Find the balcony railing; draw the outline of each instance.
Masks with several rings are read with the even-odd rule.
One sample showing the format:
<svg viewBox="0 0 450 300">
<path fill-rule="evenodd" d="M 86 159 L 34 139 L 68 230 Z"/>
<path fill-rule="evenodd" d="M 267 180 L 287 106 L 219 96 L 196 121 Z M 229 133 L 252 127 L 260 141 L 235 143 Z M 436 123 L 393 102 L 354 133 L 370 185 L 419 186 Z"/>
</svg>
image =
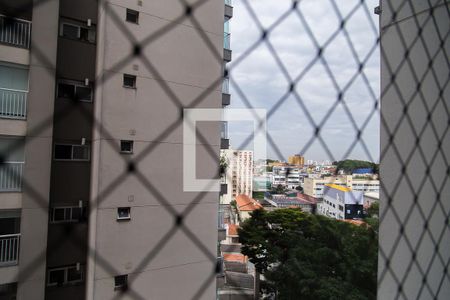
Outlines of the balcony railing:
<svg viewBox="0 0 450 300">
<path fill-rule="evenodd" d="M 24 20 L 15 18 L 11 18 L 0 14 L 0 43 L 2 43 L 22 48 L 30 48 L 31 26 L 31 22 Z"/>
<path fill-rule="evenodd" d="M 4 162 L 0 164 L 0 192 L 18 192 L 22 190 L 23 167 L 24 163 L 22 162 Z"/>
<path fill-rule="evenodd" d="M 228 33 L 224 32 L 224 49 L 231 50 L 230 41 L 230 35 L 231 37 L 230 33 Z"/>
<path fill-rule="evenodd" d="M 20 233 L 17 234 L 0 235 L 0 266 L 14 265 L 18 264 L 19 257 L 20 239 Z"/>
<path fill-rule="evenodd" d="M 0 88 L 0 118 L 26 119 L 27 104 L 27 100 L 28 92 L 26 91 L 17 90 L 4 88 Z"/>
</svg>

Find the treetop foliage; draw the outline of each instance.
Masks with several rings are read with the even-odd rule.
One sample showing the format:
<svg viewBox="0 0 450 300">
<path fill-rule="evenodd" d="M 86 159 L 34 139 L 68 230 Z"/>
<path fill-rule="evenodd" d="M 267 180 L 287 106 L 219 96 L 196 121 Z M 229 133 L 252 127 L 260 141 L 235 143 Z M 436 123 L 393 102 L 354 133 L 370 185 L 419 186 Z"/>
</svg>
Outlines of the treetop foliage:
<svg viewBox="0 0 450 300">
<path fill-rule="evenodd" d="M 373 230 L 370 226 L 359 226 L 321 216 L 303 213 L 300 209 L 280 209 L 270 212 L 259 210 L 252 212 L 252 217 L 243 222 L 239 231 L 239 238 L 243 245 L 242 253 L 247 255 L 256 268 L 266 279 L 261 285 L 265 294 L 277 294 L 277 299 L 375 299 L 377 286 L 377 265 L 378 245 L 377 230 Z"/>
</svg>

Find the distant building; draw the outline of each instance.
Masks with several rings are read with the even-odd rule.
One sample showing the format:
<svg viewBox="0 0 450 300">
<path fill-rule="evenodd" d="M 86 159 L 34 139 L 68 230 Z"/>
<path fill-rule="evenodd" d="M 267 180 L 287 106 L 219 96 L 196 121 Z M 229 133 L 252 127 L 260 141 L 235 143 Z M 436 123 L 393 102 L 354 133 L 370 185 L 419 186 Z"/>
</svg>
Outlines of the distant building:
<svg viewBox="0 0 450 300">
<path fill-rule="evenodd" d="M 270 197 L 266 197 L 264 200 L 271 204 L 272 207 L 276 209 L 279 208 L 300 208 L 303 212 L 313 213 L 315 212 L 317 203 L 317 199 L 309 196 L 299 193 L 294 196 L 278 195 L 273 195 Z"/>
<path fill-rule="evenodd" d="M 293 155 L 295 156 L 290 156 L 288 159 L 288 163 L 291 165 L 303 166 L 305 163 L 304 157 L 300 155 Z"/>
<path fill-rule="evenodd" d="M 223 204 L 229 204 L 238 195 L 242 194 L 251 197 L 253 189 L 253 151 L 244 150 L 222 149 L 221 151 L 221 155 L 225 156 L 228 163 L 226 174 L 227 193 L 223 195 Z"/>
<path fill-rule="evenodd" d="M 345 219 L 361 219 L 363 216 L 363 193 L 359 191 L 354 191 L 350 188 L 339 185 L 333 184 L 326 184 L 324 190 L 324 195 L 323 200 L 318 206 L 317 213 L 328 217 L 342 220 Z"/>
<path fill-rule="evenodd" d="M 268 175 L 266 176 L 254 176 L 253 179 L 253 191 L 258 192 L 265 192 L 270 190 L 272 185 L 272 182 L 269 176 Z"/>
<path fill-rule="evenodd" d="M 303 168 L 296 166 L 274 166 L 272 172 L 272 186 L 276 187 L 277 185 L 281 185 L 285 186 L 290 189 L 294 189 L 303 183 L 303 178 L 308 175 Z"/>
<path fill-rule="evenodd" d="M 377 192 L 366 192 L 368 193 L 364 193 L 364 208 L 368 208 L 374 203 L 378 203 L 379 201 L 379 193 Z"/>
<path fill-rule="evenodd" d="M 260 204 L 255 200 L 247 196 L 248 195 L 241 194 L 236 197 L 236 207 L 238 211 L 240 221 L 243 221 L 249 218 L 250 218 L 250 213 L 258 209 L 263 209 L 263 206 Z"/>
<path fill-rule="evenodd" d="M 354 178 L 350 175 L 345 175 L 343 176 L 333 176 L 321 178 L 304 178 L 304 182 L 303 186 L 305 194 L 318 198 L 322 198 L 324 194 L 324 188 L 326 184 L 333 184 L 341 186 L 350 188 L 354 191 L 367 192 L 379 192 L 379 180 Z"/>
</svg>

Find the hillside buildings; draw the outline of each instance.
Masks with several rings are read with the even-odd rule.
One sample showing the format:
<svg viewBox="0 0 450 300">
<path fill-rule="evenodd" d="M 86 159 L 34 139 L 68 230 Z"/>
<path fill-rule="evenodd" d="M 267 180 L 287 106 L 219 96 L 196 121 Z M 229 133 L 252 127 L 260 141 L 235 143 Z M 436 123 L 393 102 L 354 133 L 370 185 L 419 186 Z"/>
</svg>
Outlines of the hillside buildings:
<svg viewBox="0 0 450 300">
<path fill-rule="evenodd" d="M 380 185 L 379 180 L 371 179 L 367 177 L 363 178 L 354 177 L 351 175 L 343 175 L 335 177 L 335 176 L 315 178 L 305 178 L 303 187 L 304 189 L 304 193 L 310 196 L 318 198 L 322 198 L 324 195 L 324 191 L 325 185 L 330 184 L 334 184 L 340 186 L 349 188 L 354 191 L 365 192 L 379 192 L 379 187 Z"/>
<path fill-rule="evenodd" d="M 62 0 L 58 1 L 2 0 L 0 11 L 0 148 L 2 155 L 0 165 L 0 289 L 7 299 L 29 300 L 56 299 L 112 299 L 125 296 L 129 290 L 145 299 L 191 299 L 210 276 L 213 263 L 181 230 L 170 237 L 161 252 L 149 259 L 149 255 L 173 225 L 175 217 L 190 207 L 189 214 L 184 215 L 183 223 L 193 230 L 205 249 L 214 255 L 217 248 L 217 209 L 218 193 L 183 192 L 182 178 L 182 127 L 171 127 L 179 121 L 181 108 L 190 106 L 201 94 L 208 94 L 197 107 L 221 108 L 230 101 L 217 82 L 223 71 L 223 59 L 232 59 L 223 24 L 231 8 L 218 0 L 195 6 L 195 19 L 203 28 L 194 27 L 188 17 L 180 21 L 178 17 L 187 10 L 183 3 L 174 1 L 128 1 Z M 219 125 L 198 125 L 205 141 L 196 150 L 203 160 L 197 160 L 197 175 L 201 178 L 213 178 L 217 172 L 220 138 Z M 204 289 L 201 299 L 214 299 L 217 293 L 212 283 Z M 200 204 L 191 201 L 200 195 L 204 196 Z M 164 28 L 171 28 L 162 35 L 158 34 Z M 202 35 L 209 39 L 208 48 Z M 148 38 L 157 33 L 157 39 Z"/>
</svg>

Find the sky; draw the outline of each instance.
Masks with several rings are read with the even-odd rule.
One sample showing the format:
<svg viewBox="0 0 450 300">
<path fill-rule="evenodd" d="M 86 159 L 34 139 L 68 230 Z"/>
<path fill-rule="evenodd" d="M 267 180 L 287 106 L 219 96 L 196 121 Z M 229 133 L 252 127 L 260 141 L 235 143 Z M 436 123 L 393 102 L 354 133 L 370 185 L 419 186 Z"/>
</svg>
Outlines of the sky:
<svg viewBox="0 0 450 300">
<path fill-rule="evenodd" d="M 231 81 L 231 104 L 228 108 L 244 108 L 248 102 L 253 108 L 264 108 L 268 110 L 267 129 L 272 141 L 277 146 L 278 150 L 269 143 L 267 149 L 267 158 L 286 160 L 288 156 L 295 154 L 303 154 L 306 160 L 314 160 L 319 162 L 325 160 L 357 159 L 378 161 L 379 153 L 379 114 L 375 104 L 379 96 L 379 52 L 376 44 L 378 27 L 378 16 L 372 12 L 379 0 L 366 0 L 367 11 L 363 6 L 358 7 L 360 0 L 329 1 L 325 0 L 301 0 L 297 6 L 299 13 L 291 10 L 292 0 L 233 0 L 234 14 L 230 22 L 232 55 L 234 59 L 228 65 Z M 229 122 L 229 136 L 232 149 L 252 149 L 254 144 L 242 145 L 252 132 L 252 122 Z M 272 28 L 268 34 L 268 43 L 264 42 L 255 47 L 252 46 L 261 38 L 262 28 Z M 295 86 L 295 96 L 288 93 L 291 81 L 303 74 Z M 361 141 L 353 147 L 357 130 L 366 123 L 361 135 Z M 322 123 L 320 135 L 326 147 L 317 138 L 313 139 L 316 127 Z M 339 29 L 341 25 L 339 14 L 343 17 L 352 14 L 345 22 L 344 27 L 348 34 Z M 323 47 L 322 60 L 317 60 L 318 46 Z M 341 102 L 336 105 L 339 93 L 337 89 L 344 90 Z M 359 62 L 365 61 L 362 73 L 358 75 Z M 280 105 L 273 113 L 268 113 L 275 105 Z M 323 46 L 333 36 L 332 41 Z M 276 55 L 272 54 L 271 49 L 276 51 Z M 351 48 L 347 39 L 351 40 Z M 310 35 L 314 35 L 314 41 Z"/>
</svg>

